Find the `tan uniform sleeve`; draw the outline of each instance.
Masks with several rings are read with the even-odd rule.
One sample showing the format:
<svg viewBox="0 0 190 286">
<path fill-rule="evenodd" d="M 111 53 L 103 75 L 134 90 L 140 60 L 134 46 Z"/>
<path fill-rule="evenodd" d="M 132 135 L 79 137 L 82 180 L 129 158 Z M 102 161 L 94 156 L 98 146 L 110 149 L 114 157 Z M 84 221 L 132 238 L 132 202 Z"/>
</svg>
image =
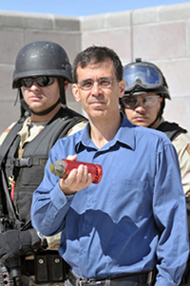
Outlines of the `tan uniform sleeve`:
<svg viewBox="0 0 190 286">
<path fill-rule="evenodd" d="M 172 142 L 176 149 L 178 156 L 181 173 L 182 183 L 185 195 L 190 195 L 190 137 L 186 134 L 182 133 L 173 141 Z"/>
<path fill-rule="evenodd" d="M 54 250 L 58 250 L 61 236 L 61 233 L 59 233 L 51 237 L 47 236 L 49 237 L 46 237 L 46 238 L 48 245 L 48 249 Z"/>
<path fill-rule="evenodd" d="M 9 132 L 16 123 L 15 121 L 14 123 L 13 123 L 1 134 L 0 139 L 0 148 L 2 144 Z"/>
<path fill-rule="evenodd" d="M 79 123 L 74 126 L 68 131 L 67 136 L 71 135 L 83 129 L 84 129 L 85 125 L 86 127 L 87 121 L 83 121 Z"/>
</svg>

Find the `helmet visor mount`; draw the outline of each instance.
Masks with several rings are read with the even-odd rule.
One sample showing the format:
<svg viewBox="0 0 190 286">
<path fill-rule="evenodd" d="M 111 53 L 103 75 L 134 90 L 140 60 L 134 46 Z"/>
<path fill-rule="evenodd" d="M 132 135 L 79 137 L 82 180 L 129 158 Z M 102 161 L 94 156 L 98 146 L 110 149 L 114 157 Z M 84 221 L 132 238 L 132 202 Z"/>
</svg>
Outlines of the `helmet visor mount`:
<svg viewBox="0 0 190 286">
<path fill-rule="evenodd" d="M 125 81 L 125 91 L 126 93 L 131 92 L 135 90 L 135 88 L 141 88 L 145 90 L 149 89 L 153 89 L 153 90 L 160 87 L 164 85 L 163 78 L 161 74 L 155 69 L 150 66 L 140 65 L 133 65 L 126 68 L 124 68 L 123 74 L 123 78 Z"/>
</svg>

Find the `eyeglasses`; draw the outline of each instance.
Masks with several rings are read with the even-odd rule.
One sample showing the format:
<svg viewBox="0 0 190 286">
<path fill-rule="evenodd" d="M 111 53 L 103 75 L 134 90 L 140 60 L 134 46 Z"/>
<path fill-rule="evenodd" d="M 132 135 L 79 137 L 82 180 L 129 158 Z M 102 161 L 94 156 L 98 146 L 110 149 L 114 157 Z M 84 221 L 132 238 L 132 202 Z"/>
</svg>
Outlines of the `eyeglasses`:
<svg viewBox="0 0 190 286">
<path fill-rule="evenodd" d="M 158 95 L 154 95 L 152 96 L 132 96 L 124 97 L 121 99 L 122 105 L 123 103 L 124 108 L 133 109 L 135 109 L 137 106 L 142 105 L 146 108 L 150 108 L 156 105 L 159 101 L 160 96 Z"/>
<path fill-rule="evenodd" d="M 154 89 L 160 87 L 164 85 L 163 77 L 159 71 L 150 66 L 145 65 L 141 64 L 135 64 L 137 65 L 132 65 L 128 67 L 124 67 L 123 74 L 123 78 L 125 81 L 125 90 L 126 92 L 131 91 L 137 86 L 139 86 L 145 89 Z"/>
<path fill-rule="evenodd" d="M 31 77 L 23 78 L 20 80 L 22 86 L 26 87 L 28 88 L 32 86 L 33 82 L 35 82 L 41 87 L 45 87 L 50 85 L 54 83 L 55 79 L 55 77 L 44 76 L 40 76 L 35 78 Z"/>
<path fill-rule="evenodd" d="M 86 90 L 90 90 L 93 86 L 96 81 L 100 87 L 103 88 L 107 88 L 111 86 L 114 80 L 115 81 L 120 81 L 116 79 L 113 79 L 105 77 L 94 81 L 95 80 L 90 79 L 86 79 L 79 82 L 77 83 L 80 85 L 81 89 Z"/>
</svg>

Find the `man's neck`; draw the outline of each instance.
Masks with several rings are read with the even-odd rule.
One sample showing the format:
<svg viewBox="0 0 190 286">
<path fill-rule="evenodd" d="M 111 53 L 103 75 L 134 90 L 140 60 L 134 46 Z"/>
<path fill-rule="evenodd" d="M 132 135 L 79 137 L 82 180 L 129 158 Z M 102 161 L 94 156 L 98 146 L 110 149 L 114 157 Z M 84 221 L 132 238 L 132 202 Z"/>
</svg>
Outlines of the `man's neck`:
<svg viewBox="0 0 190 286">
<path fill-rule="evenodd" d="M 45 115 L 41 116 L 35 114 L 31 114 L 31 121 L 34 122 L 39 122 L 50 121 L 57 113 L 61 107 L 61 103 L 57 105 L 52 111 Z"/>
<path fill-rule="evenodd" d="M 119 113 L 118 116 L 116 116 L 112 117 L 112 120 L 107 120 L 107 123 L 105 119 L 103 120 L 96 121 L 92 120 L 89 119 L 91 129 L 90 130 L 90 136 L 95 145 L 100 149 L 101 148 L 114 138 L 118 130 L 121 123 L 121 117 Z"/>
</svg>

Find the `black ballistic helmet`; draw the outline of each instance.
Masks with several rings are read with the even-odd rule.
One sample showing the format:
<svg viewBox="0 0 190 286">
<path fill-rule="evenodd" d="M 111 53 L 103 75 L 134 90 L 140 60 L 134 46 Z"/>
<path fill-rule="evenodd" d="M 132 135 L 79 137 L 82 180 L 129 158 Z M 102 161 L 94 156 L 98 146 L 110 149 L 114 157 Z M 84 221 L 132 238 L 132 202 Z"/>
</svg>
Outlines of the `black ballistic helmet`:
<svg viewBox="0 0 190 286">
<path fill-rule="evenodd" d="M 22 78 L 34 76 L 53 76 L 62 78 L 66 79 L 70 82 L 72 82 L 71 67 L 67 54 L 61 46 L 56 43 L 47 41 L 39 41 L 28 44 L 21 49 L 17 56 L 15 66 L 15 70 L 13 76 L 13 80 L 12 87 L 17 88 L 21 86 L 19 80 Z"/>
<path fill-rule="evenodd" d="M 163 74 L 159 68 L 155 64 L 148 62 L 142 62 L 141 58 L 137 58 L 136 61 L 126 65 L 123 68 L 123 78 L 125 81 L 125 90 L 123 98 L 130 96 L 141 94 L 155 93 L 161 96 L 163 99 L 160 109 L 156 118 L 149 126 L 150 127 L 160 118 L 163 112 L 165 105 L 165 98 L 170 99 L 170 95 L 167 83 L 165 78 Z M 122 102 L 122 97 L 120 100 L 120 105 L 123 112 L 124 112 L 124 106 Z"/>
<path fill-rule="evenodd" d="M 72 84 L 72 68 L 69 59 L 65 50 L 58 44 L 53 42 L 47 41 L 38 41 L 26 45 L 20 50 L 17 56 L 15 64 L 15 68 L 13 76 L 12 88 L 18 88 L 20 97 L 21 105 L 21 117 L 27 109 L 30 112 L 34 113 L 27 105 L 24 101 L 21 88 L 21 79 L 23 78 L 35 76 L 52 76 L 58 78 L 60 90 L 60 100 L 53 106 L 49 109 L 43 112 L 34 114 L 43 115 L 47 114 L 56 107 L 57 104 L 61 101 L 62 104 L 66 104 L 65 94 L 65 90 L 64 81 L 67 80 Z"/>
</svg>

